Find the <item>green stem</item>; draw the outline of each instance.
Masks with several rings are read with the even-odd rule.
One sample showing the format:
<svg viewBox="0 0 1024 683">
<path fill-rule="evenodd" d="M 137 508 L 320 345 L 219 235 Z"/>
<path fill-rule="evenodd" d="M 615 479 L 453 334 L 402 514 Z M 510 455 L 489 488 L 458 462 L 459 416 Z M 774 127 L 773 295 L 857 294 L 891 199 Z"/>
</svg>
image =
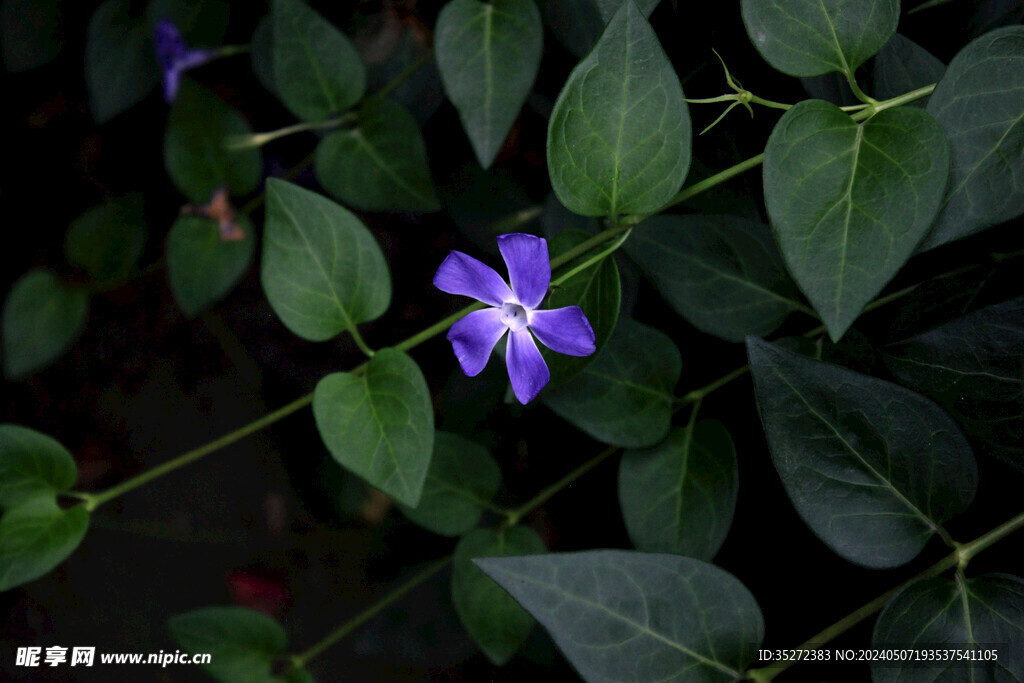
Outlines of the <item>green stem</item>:
<svg viewBox="0 0 1024 683">
<path fill-rule="evenodd" d="M 297 669 L 303 667 L 312 659 L 339 641 L 343 639 L 360 626 L 396 602 L 412 590 L 432 577 L 451 563 L 452 555 L 435 562 L 420 572 L 367 609 L 345 622 L 320 641 L 301 653 L 291 657 L 292 666 Z"/>
<path fill-rule="evenodd" d="M 300 122 L 271 131 L 246 135 L 232 136 L 227 139 L 225 147 L 230 150 L 240 150 L 255 147 L 260 147 L 274 140 L 302 132 L 333 128 L 352 122 L 356 120 L 355 114 L 350 112 L 341 116 L 327 120 L 311 122 Z"/>
<path fill-rule="evenodd" d="M 578 273 L 583 271 L 598 263 L 618 249 L 628 238 L 633 228 L 629 228 L 624 231 L 616 242 L 606 249 L 595 255 L 551 281 L 550 287 L 557 287 Z"/>
<path fill-rule="evenodd" d="M 247 44 L 239 44 L 237 45 L 227 45 L 217 48 L 217 57 L 220 58 L 250 53 L 252 50 L 251 45 Z"/>
<path fill-rule="evenodd" d="M 818 649 L 882 609 L 901 591 L 910 584 L 921 579 L 936 576 L 950 569 L 963 567 L 968 559 L 1024 526 L 1024 511 L 993 530 L 964 545 L 918 574 L 869 602 L 815 635 L 794 649 L 799 650 L 814 650 Z M 796 660 L 777 661 L 764 667 L 747 671 L 746 675 L 749 679 L 757 681 L 769 681 L 794 664 Z"/>
<path fill-rule="evenodd" d="M 522 505 L 512 510 L 506 512 L 508 526 L 515 526 L 521 518 L 538 508 L 560 491 L 574 482 L 583 475 L 620 450 L 619 447 L 611 446 L 570 472 L 558 481 L 544 489 L 531 499 Z"/>
<path fill-rule="evenodd" d="M 386 97 L 416 73 L 421 68 L 433 59 L 433 53 L 428 51 L 412 62 L 379 90 L 375 94 L 376 96 L 382 98 Z"/>
<path fill-rule="evenodd" d="M 864 93 L 857 82 L 854 68 L 848 68 L 843 71 L 853 94 L 860 100 L 868 105 L 874 105 L 878 104 L 878 101 Z"/>
<path fill-rule="evenodd" d="M 934 83 L 885 101 L 875 102 L 850 116 L 854 121 L 861 121 L 871 117 L 880 112 L 890 108 L 901 106 L 906 104 L 931 95 L 937 84 Z"/>
<path fill-rule="evenodd" d="M 783 110 L 787 110 L 793 107 L 794 105 L 776 102 L 762 98 L 752 93 L 748 93 L 748 102 L 759 104 L 766 107 Z"/>
<path fill-rule="evenodd" d="M 312 392 L 254 421 L 219 438 L 138 475 L 104 491 L 94 494 L 83 494 L 85 510 L 92 511 L 103 504 L 152 480 L 186 465 L 264 428 L 309 405 L 312 401 Z"/>
<path fill-rule="evenodd" d="M 680 398 L 678 402 L 685 405 L 692 404 L 699 405 L 702 400 L 708 395 L 714 392 L 746 374 L 749 370 L 748 364 L 738 368 L 698 389 L 692 390 Z"/>
<path fill-rule="evenodd" d="M 375 353 L 373 349 L 368 346 L 355 325 L 353 325 L 349 330 L 353 340 L 362 353 L 368 357 L 366 358 L 372 358 Z"/>
</svg>

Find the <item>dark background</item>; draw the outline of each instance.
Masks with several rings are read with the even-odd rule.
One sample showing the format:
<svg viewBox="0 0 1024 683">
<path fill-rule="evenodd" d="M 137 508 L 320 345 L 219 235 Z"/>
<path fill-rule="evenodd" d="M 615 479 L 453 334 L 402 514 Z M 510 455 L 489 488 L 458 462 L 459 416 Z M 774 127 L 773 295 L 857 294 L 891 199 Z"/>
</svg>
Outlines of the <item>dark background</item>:
<svg viewBox="0 0 1024 683">
<path fill-rule="evenodd" d="M 165 235 L 183 203 L 162 168 L 162 140 L 167 108 L 158 93 L 101 126 L 90 115 L 83 74 L 84 30 L 95 4 L 66 1 L 59 19 L 61 54 L 52 62 L 26 72 L 3 74 L 0 285 L 3 295 L 28 268 L 43 264 L 76 281 L 60 247 L 68 224 L 84 210 L 114 195 L 143 192 L 149 236 L 140 278 L 92 299 L 87 329 L 57 364 L 22 381 L 4 383 L 0 419 L 51 434 L 76 455 L 80 490 L 100 490 L 230 431 L 312 390 L 320 376 L 361 362 L 346 336 L 319 345 L 296 338 L 274 317 L 262 293 L 255 264 L 228 298 L 194 321 L 183 317 L 170 294 L 161 260 Z M 292 652 L 305 649 L 433 559 L 450 554 L 455 542 L 418 529 L 335 465 L 318 438 L 310 410 L 303 410 L 273 427 L 118 499 L 96 512 L 86 539 L 71 558 L 46 577 L 1 595 L 0 672 L 13 678 L 96 680 L 194 680 L 202 676 L 191 667 L 108 667 L 35 670 L 12 667 L 16 646 L 96 646 L 98 652 L 152 652 L 177 649 L 164 627 L 166 617 L 202 606 L 236 604 L 264 610 L 284 623 Z M 483 225 L 517 208 L 543 203 L 550 191 L 544 161 L 546 116 L 576 59 L 549 30 L 536 88 L 491 172 L 483 178 L 451 104 L 443 102 L 434 66 L 422 70 L 408 104 L 420 120 L 446 211 L 431 215 L 364 214 L 388 257 L 396 293 L 388 314 L 364 328 L 372 347 L 393 344 L 463 305 L 428 285 L 436 267 L 452 247 L 477 254 L 494 243 Z M 908 567 L 881 572 L 856 567 L 830 552 L 797 517 L 770 462 L 747 377 L 705 400 L 701 414 L 725 421 L 737 444 L 741 484 L 735 523 L 715 562 L 738 577 L 757 597 L 766 618 L 766 648 L 792 647 L 946 554 L 936 540 Z M 318 680 L 525 680 L 543 674 L 570 681 L 575 675 L 540 627 L 508 666 L 494 669 L 463 633 L 448 598 L 446 571 L 309 664 Z M 500 364 L 473 382 L 461 376 L 447 342 L 439 336 L 413 352 L 433 392 L 439 425 L 490 446 L 505 475 L 498 503 L 519 504 L 603 448 L 539 406 L 508 406 Z M 989 267 L 988 254 L 1024 247 L 1019 221 L 914 259 L 890 287 L 891 291 L 968 263 L 986 265 L 863 318 L 836 353 L 853 368 L 887 378 L 871 348 L 1022 292 L 1019 271 Z M 805 84 L 772 71 L 750 46 L 734 2 L 696 3 L 664 0 L 651 17 L 690 97 L 712 97 L 727 90 L 711 49 L 719 50 L 740 82 L 761 96 L 792 103 L 831 86 L 826 79 Z M 618 510 L 615 460 L 603 464 L 526 519 L 554 551 L 630 547 Z M 684 358 L 679 394 L 704 384 L 745 362 L 743 347 L 702 335 L 666 307 L 623 259 L 625 312 L 672 335 Z M 947 62 L 973 35 L 1022 17 L 1022 2 L 955 2 L 903 18 L 899 30 Z M 311 3 L 367 49 L 382 46 L 379 29 L 387 24 L 427 44 L 441 1 Z M 737 110 L 694 144 L 695 163 L 688 183 L 762 151 L 778 112 Z M 256 131 L 272 130 L 295 121 L 256 80 L 247 57 L 233 57 L 189 73 L 245 114 Z M 955 539 L 969 540 L 1020 511 L 1021 475 L 980 453 L 981 489 L 971 510 L 948 526 Z M 681 209 L 764 217 L 758 170 L 750 172 Z M 317 138 L 303 133 L 265 146 L 266 172 L 280 177 L 310 154 Z M 970 575 L 996 570 L 1024 574 L 1020 537 L 1012 537 L 971 562 Z M 865 666 L 801 664 L 785 674 L 787 680 L 865 680 Z M 267 8 L 260 2 L 233 3 L 227 43 L 246 43 Z M 836 647 L 867 647 L 873 618 L 832 643 Z M 691 105 L 696 133 L 718 116 L 720 105 Z M 802 334 L 816 324 L 797 314 L 777 335 Z M 306 166 L 295 181 L 319 189 Z"/>
</svg>

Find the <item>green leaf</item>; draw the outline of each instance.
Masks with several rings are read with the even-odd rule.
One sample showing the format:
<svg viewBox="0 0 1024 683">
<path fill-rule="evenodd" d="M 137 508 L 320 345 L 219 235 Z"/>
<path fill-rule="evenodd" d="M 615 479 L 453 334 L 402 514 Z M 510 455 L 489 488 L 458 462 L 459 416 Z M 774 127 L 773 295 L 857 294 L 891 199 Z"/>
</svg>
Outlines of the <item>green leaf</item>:
<svg viewBox="0 0 1024 683">
<path fill-rule="evenodd" d="M 952 164 L 949 182 L 941 212 L 921 246 L 925 250 L 965 237 L 1024 213 L 1024 175 L 1020 171 L 1024 158 L 1024 26 L 1013 26 L 992 31 L 971 42 L 953 59 L 930 99 L 927 109 L 936 119 L 948 138 L 951 150 Z"/>
<path fill-rule="evenodd" d="M 49 270 L 33 269 L 21 277 L 13 286 L 4 303 L 3 318 L 4 373 L 10 379 L 16 379 L 32 373 L 50 364 L 67 351 L 84 328 L 88 310 L 88 296 L 84 290 L 70 288 Z"/>
<path fill-rule="evenodd" d="M 735 577 L 710 564 L 686 557 L 611 550 L 480 560 L 476 564 L 503 587 L 547 629 L 558 646 L 586 681 L 663 681 L 692 682 L 737 680 L 755 658 L 764 633 L 763 617 L 753 596 Z"/>
<path fill-rule="evenodd" d="M 361 376 L 353 373 L 333 373 L 320 380 L 314 392 L 313 411 L 321 437 L 334 457 L 342 466 L 363 478 L 373 486 L 408 506 L 416 507 L 420 500 L 433 450 L 434 420 L 429 390 L 418 365 L 405 354 L 393 349 L 381 349 L 371 358 Z"/>
<path fill-rule="evenodd" d="M 96 9 L 89 22 L 86 33 L 85 72 L 91 110 L 96 121 L 102 124 L 142 100 L 158 82 L 160 77 L 153 52 L 152 40 L 146 24 L 133 14 L 131 0 L 107 0 Z"/>
<path fill-rule="evenodd" d="M 0 509 L 4 510 L 0 523 L 0 592 L 44 576 L 70 555 L 82 540 L 88 526 L 89 514 L 79 505 L 62 511 L 55 498 L 74 485 L 78 472 L 73 458 L 61 444 L 46 435 L 16 425 L 0 424 Z"/>
<path fill-rule="evenodd" d="M 940 525 L 966 509 L 974 497 L 979 479 L 972 451 L 956 424 L 935 404 L 921 396 L 896 385 L 783 350 L 768 343 L 750 337 L 748 353 L 759 408 L 772 457 L 787 492 L 804 521 L 833 551 L 853 562 L 872 568 L 896 567 L 914 559 Z"/>
<path fill-rule="evenodd" d="M 875 57 L 874 64 L 874 95 L 881 100 L 894 98 L 917 89 L 936 83 L 943 78 L 946 67 L 941 61 L 926 50 L 897 32 Z M 923 107 L 928 103 L 928 97 L 910 103 L 911 106 Z"/>
<path fill-rule="evenodd" d="M 5 67 L 12 72 L 22 72 L 45 64 L 56 58 L 61 51 L 63 42 L 63 19 L 61 11 L 62 0 L 4 0 L 2 9 L 3 55 Z"/>
<path fill-rule="evenodd" d="M 902 666 L 880 662 L 872 664 L 872 680 L 881 683 L 892 681 L 919 682 L 945 680 L 1000 681 L 1020 680 L 1019 675 L 1024 669 L 1024 579 L 1004 574 L 988 574 L 972 579 L 953 581 L 938 577 L 921 579 L 907 586 L 890 601 L 877 619 L 872 640 L 873 649 L 955 647 L 976 652 L 997 648 L 997 658 L 987 661 L 983 658 L 962 661 L 916 662 Z"/>
<path fill-rule="evenodd" d="M 262 613 L 239 607 L 208 607 L 173 616 L 167 620 L 167 627 L 175 642 L 188 652 L 211 654 L 211 663 L 203 665 L 204 670 L 215 679 L 227 683 L 244 683 L 274 680 L 272 669 L 274 662 L 283 656 L 287 643 L 287 635 L 279 623 Z"/>
<path fill-rule="evenodd" d="M 583 58 L 598 41 L 605 25 L 621 5 L 624 0 L 540 0 L 545 20 L 557 39 L 568 49 L 578 57 Z M 635 3 L 645 16 L 649 16 L 660 0 L 642 0 Z"/>
<path fill-rule="evenodd" d="M 593 0 L 603 21 L 607 23 L 611 20 L 614 15 L 625 2 L 627 0 Z M 650 16 L 651 13 L 661 0 L 634 0 L 634 3 L 644 16 Z"/>
<path fill-rule="evenodd" d="M 534 619 L 472 562 L 477 558 L 544 554 L 546 548 L 542 539 L 527 527 L 514 527 L 510 529 L 478 529 L 464 536 L 455 548 L 453 559 L 451 593 L 455 609 L 468 634 L 493 663 L 500 666 L 509 661 L 529 635 L 534 625 Z"/>
<path fill-rule="evenodd" d="M 134 194 L 88 209 L 72 223 L 65 236 L 64 246 L 66 257 L 71 264 L 83 269 L 95 280 L 103 282 L 119 279 L 133 271 L 144 249 L 146 238 L 146 227 L 142 213 L 142 195 Z"/>
<path fill-rule="evenodd" d="M 596 359 L 612 335 L 618 319 L 621 302 L 621 288 L 619 274 L 614 258 L 607 256 L 599 264 L 590 266 L 553 289 L 547 300 L 546 309 L 553 309 L 571 306 L 581 306 L 595 334 L 596 352 L 587 357 L 575 357 L 551 352 L 542 346 L 542 352 L 549 368 L 552 385 L 560 384 L 576 376 Z M 590 235 L 577 230 L 567 230 L 560 233 L 550 244 L 549 251 L 553 258 L 588 240 Z M 568 272 L 595 254 L 596 249 L 575 259 L 561 268 L 557 273 Z"/>
<path fill-rule="evenodd" d="M 710 561 L 724 541 L 731 525 L 736 504 L 738 477 L 736 453 L 729 433 L 720 422 L 705 420 L 696 424 L 692 420 L 686 427 L 673 429 L 664 441 L 647 450 L 626 452 L 621 459 L 619 474 L 619 501 L 630 538 L 637 550 L 678 554 Z"/>
<path fill-rule="evenodd" d="M 275 0 L 272 4 L 273 31 L 272 35 L 274 80 L 277 86 L 277 92 L 288 109 L 300 119 L 312 121 L 325 120 L 350 107 L 360 100 L 366 88 L 366 75 L 365 68 L 355 48 L 346 36 L 300 0 Z"/>
<path fill-rule="evenodd" d="M 683 184 L 691 159 L 691 123 L 679 80 L 650 25 L 631 0 L 617 11 L 595 48 L 571 73 L 555 104 L 548 129 L 547 160 L 554 190 L 566 208 L 583 215 L 602 216 L 653 213 L 670 201 Z"/>
<path fill-rule="evenodd" d="M 776 329 L 792 311 L 807 309 L 800 301 L 796 286 L 788 276 L 770 231 L 765 225 L 733 216 L 689 216 L 657 216 L 650 219 L 630 237 L 625 246 L 627 252 L 638 264 L 672 308 L 700 330 L 731 341 L 742 341 L 748 334 L 765 335 Z"/>
<path fill-rule="evenodd" d="M 884 348 L 884 361 L 901 383 L 932 398 L 951 414 L 975 440 L 975 449 L 989 451 L 1019 468 L 1024 468 L 1021 446 L 1024 442 L 1024 378 L 1021 373 L 1024 356 L 1024 297 L 985 308 L 902 342 Z"/>
<path fill-rule="evenodd" d="M 679 378 L 682 363 L 679 352 L 672 340 L 660 331 L 628 319 L 621 319 L 608 343 L 597 359 L 572 380 L 562 386 L 550 388 L 542 394 L 543 403 L 564 419 L 599 441 L 613 445 L 636 448 L 646 447 L 657 443 L 668 433 L 674 401 L 673 390 Z"/>
<path fill-rule="evenodd" d="M 809 77 L 835 71 L 852 74 L 854 70 L 881 49 L 895 32 L 900 14 L 900 0 L 742 0 L 742 17 L 751 41 L 766 61 L 779 71 L 796 77 Z"/>
<path fill-rule="evenodd" d="M 374 237 L 354 214 L 321 196 L 281 180 L 271 179 L 267 181 L 267 212 L 261 273 L 263 286 L 271 306 L 290 330 L 305 339 L 323 341 L 383 314 L 390 302 L 391 286 L 387 263 Z"/>
<path fill-rule="evenodd" d="M 424 143 L 416 122 L 403 107 L 381 98 L 367 98 L 359 109 L 358 125 L 331 133 L 320 142 L 316 150 L 314 167 L 317 178 L 327 191 L 345 203 L 369 211 L 438 211 L 441 207 L 431 177 Z"/>
<path fill-rule="evenodd" d="M 433 451 L 419 504 L 414 508 L 399 504 L 399 509 L 416 524 L 443 536 L 459 536 L 476 527 L 484 511 L 494 496 L 501 482 L 501 471 L 486 448 L 455 434 L 439 431 L 434 436 Z"/>
<path fill-rule="evenodd" d="M 262 156 L 259 149 L 253 147 L 237 150 L 228 149 L 226 145 L 231 137 L 250 135 L 253 131 L 243 116 L 213 94 L 185 76 L 181 81 L 176 99 L 169 114 L 164 146 L 165 167 L 174 185 L 194 204 L 206 204 L 220 187 L 227 187 L 232 194 L 246 194 L 256 188 L 262 175 Z"/>
<path fill-rule="evenodd" d="M 264 88 L 280 99 L 275 80 L 273 57 L 273 19 L 272 15 L 266 15 L 259 21 L 251 39 L 251 57 L 253 73 Z"/>
<path fill-rule="evenodd" d="M 247 217 L 240 215 L 235 219 L 244 236 L 241 240 L 222 240 L 219 223 L 206 217 L 185 215 L 178 218 L 172 227 L 167 239 L 167 268 L 170 287 L 176 301 L 187 317 L 192 318 L 227 294 L 244 275 L 252 261 L 255 249 L 254 228 Z"/>
<path fill-rule="evenodd" d="M 445 5 L 438 16 L 435 34 L 435 55 L 445 91 L 457 110 L 481 165 L 487 169 L 495 158 L 531 89 L 539 68 L 543 45 L 543 29 L 540 14 L 533 0 L 453 0 Z"/>
<path fill-rule="evenodd" d="M 820 315 L 834 341 L 839 339 L 869 302 L 899 270 L 923 238 L 939 208 L 949 169 L 948 145 L 940 128 L 926 111 L 906 107 L 885 110 L 859 125 L 837 107 L 817 99 L 798 103 L 781 117 L 766 146 L 764 166 L 764 191 L 767 208 L 785 261 L 797 282 Z"/>
</svg>

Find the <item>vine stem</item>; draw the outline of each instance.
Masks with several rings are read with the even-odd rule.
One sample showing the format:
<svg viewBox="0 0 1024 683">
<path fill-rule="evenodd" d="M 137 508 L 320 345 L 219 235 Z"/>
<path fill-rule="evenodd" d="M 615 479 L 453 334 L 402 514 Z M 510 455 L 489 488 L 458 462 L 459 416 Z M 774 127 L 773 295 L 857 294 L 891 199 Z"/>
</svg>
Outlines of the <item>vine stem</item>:
<svg viewBox="0 0 1024 683">
<path fill-rule="evenodd" d="M 797 646 L 794 650 L 816 650 L 884 608 L 896 595 L 912 583 L 923 578 L 933 577 L 953 568 L 957 568 L 962 571 L 968 560 L 1012 533 L 1024 527 L 1024 511 L 1014 517 L 972 541 L 961 546 L 956 550 L 921 572 L 867 603 Z M 749 680 L 768 682 L 798 661 L 796 660 L 783 660 L 757 669 L 747 670 L 746 675 Z"/>
<path fill-rule="evenodd" d="M 570 472 L 558 481 L 544 489 L 528 501 L 515 509 L 506 512 L 506 525 L 510 527 L 516 525 L 523 517 L 541 506 L 556 494 L 574 482 L 588 472 L 619 451 L 619 447 L 611 446 Z"/>
</svg>

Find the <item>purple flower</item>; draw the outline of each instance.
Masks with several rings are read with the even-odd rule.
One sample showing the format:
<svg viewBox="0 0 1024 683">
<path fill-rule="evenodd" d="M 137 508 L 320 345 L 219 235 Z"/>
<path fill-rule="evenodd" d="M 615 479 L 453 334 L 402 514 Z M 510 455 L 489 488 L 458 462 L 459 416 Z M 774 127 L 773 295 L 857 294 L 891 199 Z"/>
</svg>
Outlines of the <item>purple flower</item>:
<svg viewBox="0 0 1024 683">
<path fill-rule="evenodd" d="M 217 56 L 218 50 L 191 48 L 187 47 L 179 30 L 173 23 L 163 18 L 157 23 L 155 31 L 155 48 L 158 61 L 163 73 L 163 80 L 165 100 L 169 103 L 173 101 L 177 92 L 181 73 L 186 70 L 205 64 Z"/>
<path fill-rule="evenodd" d="M 596 352 L 595 333 L 579 305 L 547 310 L 537 310 L 546 295 L 551 279 L 550 263 L 546 240 L 528 234 L 512 233 L 497 237 L 499 249 L 509 271 L 511 289 L 496 271 L 476 259 L 453 250 L 438 269 L 432 284 L 448 293 L 469 296 L 492 307 L 473 312 L 453 324 L 447 337 L 466 376 L 475 376 L 483 370 L 496 343 L 510 330 L 506 354 L 506 362 L 513 391 L 523 405 L 534 399 L 550 378 L 549 370 L 534 341 L 534 337 L 551 350 L 573 356 L 586 356 Z"/>
</svg>

